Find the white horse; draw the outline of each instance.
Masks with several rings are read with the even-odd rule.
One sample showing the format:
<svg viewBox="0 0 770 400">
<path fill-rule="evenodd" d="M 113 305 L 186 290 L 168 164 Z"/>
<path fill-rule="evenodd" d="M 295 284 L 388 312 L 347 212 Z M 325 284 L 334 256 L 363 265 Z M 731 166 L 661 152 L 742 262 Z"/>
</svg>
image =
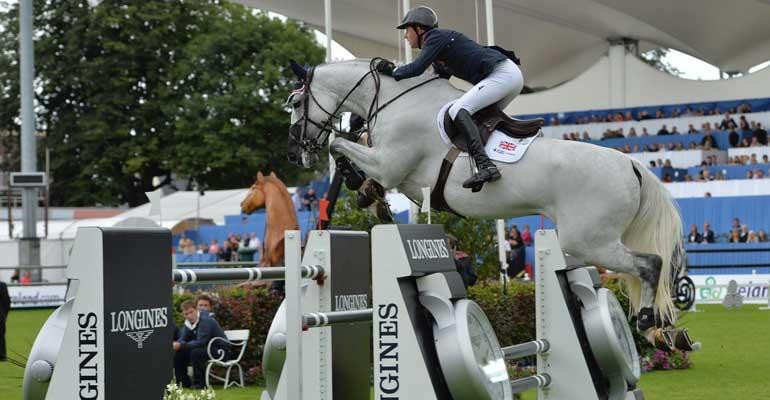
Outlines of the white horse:
<svg viewBox="0 0 770 400">
<path fill-rule="evenodd" d="M 480 192 L 474 193 L 460 185 L 471 175 L 468 166 L 453 168 L 447 180 L 444 195 L 449 206 L 460 215 L 483 218 L 506 218 L 544 213 L 556 223 L 560 241 L 565 251 L 591 265 L 603 266 L 624 275 L 634 313 L 640 315 L 638 329 L 651 333 L 653 314 L 661 321 L 674 322 L 676 317 L 671 295 L 672 273 L 678 269 L 684 255 L 679 245 L 682 232 L 680 215 L 668 192 L 656 177 L 637 161 L 615 150 L 581 142 L 539 138 L 532 143 L 524 157 L 514 164 L 496 163 L 502 174 L 502 180 L 485 184 Z M 329 145 L 332 155 L 347 157 L 368 175 L 387 189 L 395 188 L 415 200 L 422 201 L 421 188 L 435 185 L 443 159 L 449 148 L 438 135 L 437 114 L 443 106 L 463 94 L 443 79 L 433 80 L 430 74 L 397 82 L 389 77 L 376 75 L 371 69 L 369 60 L 353 60 L 321 65 L 308 71 L 294 64 L 293 69 L 305 85 L 288 98 L 293 107 L 290 140 L 300 164 L 307 168 L 328 137 L 328 132 L 343 111 L 370 117 L 374 108 L 402 95 L 378 112 L 376 122 L 370 125 L 371 147 L 337 136 Z M 421 87 L 402 93 L 422 83 Z"/>
</svg>

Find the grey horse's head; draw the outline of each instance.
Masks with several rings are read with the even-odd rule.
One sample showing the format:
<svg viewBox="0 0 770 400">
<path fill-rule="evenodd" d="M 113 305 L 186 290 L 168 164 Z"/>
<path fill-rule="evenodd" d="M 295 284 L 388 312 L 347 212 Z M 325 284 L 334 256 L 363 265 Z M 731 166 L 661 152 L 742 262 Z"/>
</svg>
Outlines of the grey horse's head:
<svg viewBox="0 0 770 400">
<path fill-rule="evenodd" d="M 320 151 L 326 142 L 335 122 L 340 118 L 336 116 L 338 110 L 332 97 L 320 92 L 311 91 L 315 68 L 301 65 L 291 60 L 291 67 L 298 80 L 287 101 L 287 105 L 291 105 L 292 110 L 288 144 L 288 160 L 308 169 L 318 160 Z"/>
</svg>

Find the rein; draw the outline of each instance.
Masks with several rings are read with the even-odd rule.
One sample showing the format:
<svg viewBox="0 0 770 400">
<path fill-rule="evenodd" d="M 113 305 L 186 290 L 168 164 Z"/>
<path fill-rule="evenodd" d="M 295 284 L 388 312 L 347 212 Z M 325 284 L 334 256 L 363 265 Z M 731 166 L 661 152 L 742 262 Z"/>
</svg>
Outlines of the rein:
<svg viewBox="0 0 770 400">
<path fill-rule="evenodd" d="M 347 93 L 333 112 L 327 111 L 316 99 L 312 90 L 311 85 L 314 74 L 315 68 L 310 69 L 305 80 L 305 90 L 316 105 L 329 117 L 320 123 L 308 118 L 309 100 L 304 101 L 303 108 L 304 114 L 301 121 L 303 125 L 299 140 L 303 148 L 309 151 L 317 152 L 328 140 L 330 133 L 335 132 L 344 136 L 348 133 L 341 131 L 342 118 L 336 115 L 343 105 L 368 76 L 372 76 L 375 86 L 375 92 L 369 107 L 365 121 L 365 126 L 349 134 L 354 136 L 358 140 L 365 131 L 370 132 L 366 144 L 371 147 L 372 130 L 376 123 L 378 115 L 382 110 L 407 93 L 439 78 L 438 76 L 434 77 L 409 88 L 400 93 L 381 106 L 379 104 L 379 97 L 381 77 L 374 67 L 375 63 L 382 59 L 377 57 L 370 60 L 370 70 L 359 79 L 356 83 Z M 307 125 L 309 123 L 320 129 L 319 135 L 312 139 L 306 139 Z M 340 128 L 334 128 L 334 119 L 339 120 Z"/>
</svg>

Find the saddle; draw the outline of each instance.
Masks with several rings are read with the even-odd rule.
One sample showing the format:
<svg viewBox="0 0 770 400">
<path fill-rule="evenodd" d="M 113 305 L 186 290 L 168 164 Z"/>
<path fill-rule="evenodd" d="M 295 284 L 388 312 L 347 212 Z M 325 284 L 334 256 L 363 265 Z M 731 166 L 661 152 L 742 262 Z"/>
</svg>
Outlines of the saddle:
<svg viewBox="0 0 770 400">
<path fill-rule="evenodd" d="M 544 120 L 541 118 L 526 120 L 511 118 L 498 108 L 495 103 L 485 108 L 474 114 L 473 118 L 477 125 L 483 144 L 486 144 L 490 136 L 495 130 L 499 130 L 511 138 L 520 139 L 531 137 L 537 135 L 544 124 Z M 455 126 L 447 108 L 447 112 L 444 115 L 444 129 L 448 137 L 455 146 L 464 152 L 468 151 L 465 138 Z"/>
</svg>

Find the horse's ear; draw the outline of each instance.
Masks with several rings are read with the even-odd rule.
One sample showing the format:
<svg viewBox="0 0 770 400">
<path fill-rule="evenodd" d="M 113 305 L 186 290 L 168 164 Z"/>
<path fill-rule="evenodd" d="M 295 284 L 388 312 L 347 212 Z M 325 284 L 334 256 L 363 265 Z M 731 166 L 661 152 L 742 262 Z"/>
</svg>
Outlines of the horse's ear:
<svg viewBox="0 0 770 400">
<path fill-rule="evenodd" d="M 307 76 L 307 71 L 304 67 L 293 60 L 290 60 L 290 65 L 292 70 L 295 74 L 299 78 L 302 80 L 305 80 Z"/>
<path fill-rule="evenodd" d="M 264 181 L 264 177 L 262 173 L 261 172 L 260 170 L 257 175 L 257 182 L 262 182 Z"/>
<path fill-rule="evenodd" d="M 276 178 L 277 178 L 277 175 L 273 172 L 275 171 L 271 171 L 270 174 L 271 177 Z"/>
</svg>

